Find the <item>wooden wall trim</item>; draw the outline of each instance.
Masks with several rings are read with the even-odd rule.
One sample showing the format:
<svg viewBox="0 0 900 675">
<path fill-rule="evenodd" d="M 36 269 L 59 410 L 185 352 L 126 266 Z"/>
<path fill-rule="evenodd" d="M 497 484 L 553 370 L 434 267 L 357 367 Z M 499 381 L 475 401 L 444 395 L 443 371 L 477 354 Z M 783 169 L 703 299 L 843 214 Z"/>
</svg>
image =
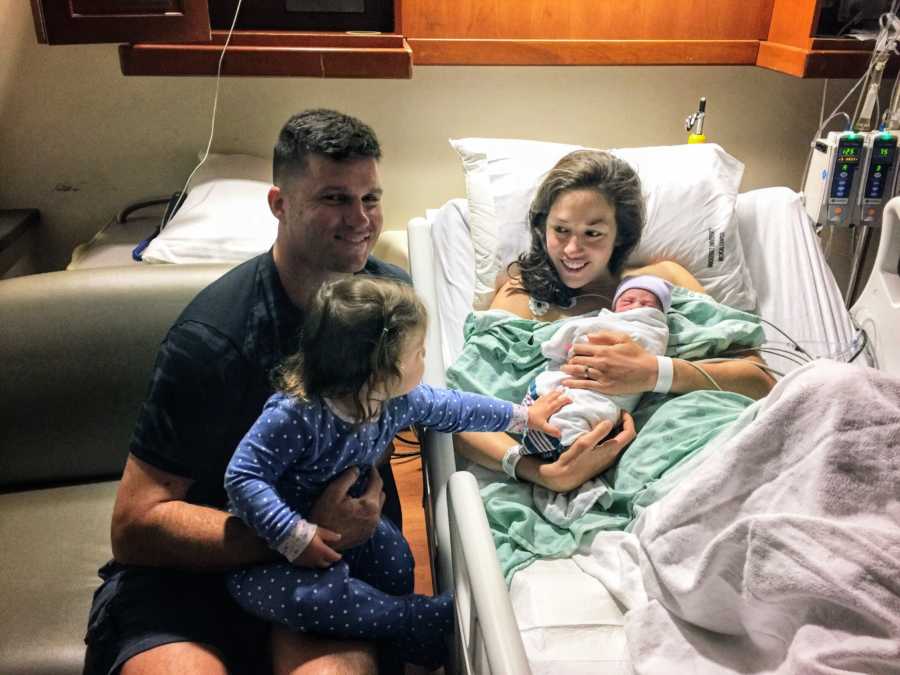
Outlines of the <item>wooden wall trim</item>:
<svg viewBox="0 0 900 675">
<path fill-rule="evenodd" d="M 566 40 L 422 39 L 408 38 L 417 65 L 756 65 L 759 42 L 755 40 Z"/>
<path fill-rule="evenodd" d="M 412 51 L 405 41 L 401 47 L 393 48 L 360 46 L 346 47 L 230 45 L 223 61 L 222 74 L 226 76 L 252 76 L 410 79 L 412 75 Z M 120 62 L 123 75 L 171 76 L 175 75 L 198 76 L 215 75 L 221 50 L 220 45 L 188 44 L 138 44 L 119 46 Z"/>
<path fill-rule="evenodd" d="M 803 77 L 806 69 L 808 50 L 775 42 L 762 42 L 759 46 L 759 50 L 756 65 L 765 68 L 777 71 L 798 77 Z"/>
<path fill-rule="evenodd" d="M 761 42 L 759 50 L 759 54 L 756 65 L 798 77 L 807 78 L 858 78 L 864 73 L 871 57 L 871 51 L 839 49 L 827 50 L 813 50 L 772 42 Z M 889 63 L 886 74 L 896 73 L 900 59 L 894 56 Z"/>
</svg>

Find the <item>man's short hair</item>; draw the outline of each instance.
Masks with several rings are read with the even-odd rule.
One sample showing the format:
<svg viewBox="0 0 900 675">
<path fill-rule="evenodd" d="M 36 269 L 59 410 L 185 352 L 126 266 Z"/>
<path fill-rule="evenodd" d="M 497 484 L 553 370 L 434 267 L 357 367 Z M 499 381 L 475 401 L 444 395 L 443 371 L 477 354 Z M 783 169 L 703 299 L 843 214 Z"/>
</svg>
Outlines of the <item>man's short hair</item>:
<svg viewBox="0 0 900 675">
<path fill-rule="evenodd" d="M 281 181 L 289 175 L 305 171 L 307 155 L 318 154 L 336 161 L 367 158 L 381 159 L 380 145 L 373 130 L 359 119 L 333 110 L 323 109 L 312 109 L 295 114 L 282 126 L 273 154 L 273 177 L 275 185 L 281 185 Z"/>
</svg>

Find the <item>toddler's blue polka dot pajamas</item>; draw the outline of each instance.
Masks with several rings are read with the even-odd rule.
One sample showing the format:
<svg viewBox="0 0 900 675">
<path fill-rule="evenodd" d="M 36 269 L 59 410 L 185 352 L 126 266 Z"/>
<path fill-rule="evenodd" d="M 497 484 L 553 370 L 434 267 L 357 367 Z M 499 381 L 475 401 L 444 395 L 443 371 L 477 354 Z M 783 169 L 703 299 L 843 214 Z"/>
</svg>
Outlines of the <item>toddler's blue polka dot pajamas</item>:
<svg viewBox="0 0 900 675">
<path fill-rule="evenodd" d="M 362 470 L 354 493 L 363 490 L 371 468 L 381 457 L 398 431 L 417 423 L 443 432 L 507 430 L 513 422 L 514 405 L 483 396 L 421 385 L 408 394 L 386 402 L 378 420 L 356 425 L 340 416 L 323 400 L 300 401 L 279 392 L 270 398 L 261 415 L 242 440 L 226 471 L 225 484 L 233 510 L 275 549 L 293 558 L 302 551 L 316 530 L 305 520 L 315 499 L 333 478 L 354 465 Z M 406 661 L 428 665 L 438 665 L 444 657 L 444 638 L 453 632 L 452 599 L 448 593 L 437 597 L 413 595 L 413 561 L 407 541 L 392 522 L 383 517 L 370 541 L 342 553 L 342 560 L 326 569 L 305 568 L 286 562 L 258 565 L 228 575 L 228 588 L 237 602 L 248 612 L 300 631 L 337 637 L 388 640 Z"/>
</svg>

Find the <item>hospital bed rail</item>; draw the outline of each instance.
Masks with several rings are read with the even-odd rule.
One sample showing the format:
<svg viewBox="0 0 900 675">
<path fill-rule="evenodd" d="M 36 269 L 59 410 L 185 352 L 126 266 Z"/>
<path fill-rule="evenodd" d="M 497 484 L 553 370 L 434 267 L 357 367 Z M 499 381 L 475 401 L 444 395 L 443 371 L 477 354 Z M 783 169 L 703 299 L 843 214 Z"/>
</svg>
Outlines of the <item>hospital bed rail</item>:
<svg viewBox="0 0 900 675">
<path fill-rule="evenodd" d="M 419 428 L 418 435 L 421 443 L 426 497 L 425 502 L 433 578 L 437 590 L 455 589 L 456 643 L 448 673 L 526 675 L 531 673 L 487 521 L 476 480 L 471 473 L 458 471 L 451 435 Z M 433 274 L 431 248 L 431 223 L 423 218 L 414 218 L 408 225 L 409 262 L 418 294 L 427 308 L 429 325 L 426 337 L 426 349 L 430 356 L 426 363 L 424 382 L 436 387 L 446 386 L 440 334 L 440 316 Z M 465 523 L 465 536 L 460 535 L 460 523 Z"/>
<path fill-rule="evenodd" d="M 476 478 L 468 471 L 459 471 L 450 476 L 447 489 L 448 493 L 453 578 L 456 591 L 457 645 L 456 653 L 457 671 L 470 675 L 505 674 L 530 675 L 531 671 L 522 641 L 508 638 L 512 635 L 518 637 L 519 631 L 511 602 L 500 567 Z"/>
</svg>

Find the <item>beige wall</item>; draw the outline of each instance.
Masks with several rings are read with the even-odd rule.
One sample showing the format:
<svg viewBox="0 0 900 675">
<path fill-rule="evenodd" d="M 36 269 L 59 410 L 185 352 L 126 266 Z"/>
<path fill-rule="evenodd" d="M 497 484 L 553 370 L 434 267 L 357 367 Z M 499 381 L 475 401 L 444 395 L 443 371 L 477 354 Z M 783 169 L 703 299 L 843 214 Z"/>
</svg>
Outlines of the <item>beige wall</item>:
<svg viewBox="0 0 900 675">
<path fill-rule="evenodd" d="M 702 94 L 710 98 L 706 134 L 746 164 L 743 189 L 784 184 L 797 190 L 810 138 L 817 124 L 822 82 L 800 80 L 754 67 L 417 67 L 411 81 L 236 78 L 222 80 L 214 151 L 238 151 L 268 156 L 279 127 L 291 113 L 309 106 L 329 106 L 360 116 L 377 130 L 384 148 L 383 175 L 387 227 L 403 228 L 408 219 L 465 192 L 461 171 L 446 138 L 476 135 L 533 138 L 608 147 L 684 143 L 683 121 Z M 208 136 L 214 78 L 123 78 L 115 46 L 38 46 L 28 4 L 19 0 L 0 1 L 0 208 L 37 207 L 44 217 L 39 239 L 45 269 L 64 267 L 73 246 L 88 237 L 129 201 L 150 195 L 166 195 L 179 189 Z"/>
</svg>

